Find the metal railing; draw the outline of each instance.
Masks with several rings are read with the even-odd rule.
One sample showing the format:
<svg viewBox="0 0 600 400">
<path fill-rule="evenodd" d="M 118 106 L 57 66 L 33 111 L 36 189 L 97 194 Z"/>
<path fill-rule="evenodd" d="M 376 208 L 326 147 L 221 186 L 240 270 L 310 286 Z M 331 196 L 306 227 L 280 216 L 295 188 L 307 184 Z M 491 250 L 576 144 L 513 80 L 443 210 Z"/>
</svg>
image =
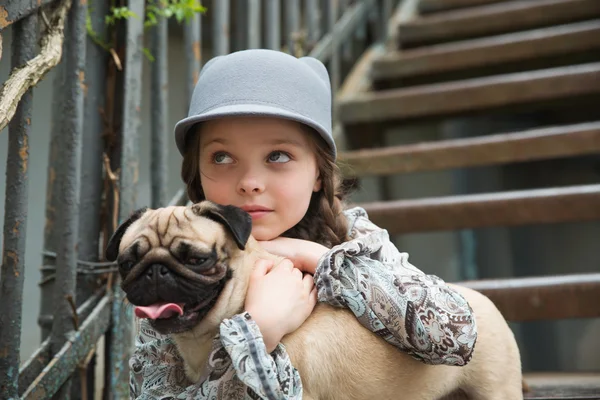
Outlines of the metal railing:
<svg viewBox="0 0 600 400">
<path fill-rule="evenodd" d="M 58 7 L 68 7 L 62 59 L 54 83 L 53 116 L 48 164 L 44 241 L 39 324 L 42 332 L 43 343 L 30 358 L 22 363 L 19 356 L 22 312 L 28 193 L 28 144 L 33 116 L 32 88 L 23 93 L 8 126 L 9 141 L 4 221 L 0 303 L 0 398 L 92 398 L 97 387 L 104 385 L 104 398 L 128 398 L 128 359 L 132 349 L 132 317 L 130 308 L 125 307 L 114 265 L 103 260 L 103 249 L 116 225 L 134 210 L 138 190 L 143 49 L 143 35 L 150 34 L 152 43 L 151 51 L 155 59 L 151 67 L 152 90 L 150 111 L 152 115 L 151 206 L 186 203 L 185 191 L 181 190 L 170 200 L 166 191 L 168 176 L 166 151 L 172 127 L 167 122 L 168 86 L 167 21 L 159 18 L 157 25 L 145 31 L 143 18 L 127 18 L 107 31 L 103 17 L 109 12 L 108 2 L 86 2 L 63 0 L 13 0 L 6 4 L 0 3 L 0 35 L 7 26 L 12 26 L 12 70 L 19 68 L 35 57 L 34 50 L 39 39 L 35 32 L 54 29 L 51 16 Z M 249 0 L 245 1 L 215 0 L 204 4 L 209 10 L 207 15 L 194 15 L 183 28 L 189 98 L 202 64 L 202 23 L 212 23 L 212 33 L 207 39 L 214 55 L 226 54 L 233 48 L 268 48 L 313 56 L 328 64 L 333 90 L 337 90 L 352 66 L 369 46 L 385 37 L 385 23 L 398 1 L 386 0 L 327 1 L 307 0 Z M 127 7 L 138 15 L 144 15 L 145 1 L 130 0 Z M 104 382 L 94 381 L 95 361 L 104 362 Z M 104 354 L 97 354 L 96 344 L 104 336 L 106 347 Z M 109 49 L 98 45 L 99 41 L 113 42 Z M 242 27 L 235 36 L 231 35 L 231 26 Z M 86 28 L 98 33 L 94 39 L 86 32 Z"/>
</svg>

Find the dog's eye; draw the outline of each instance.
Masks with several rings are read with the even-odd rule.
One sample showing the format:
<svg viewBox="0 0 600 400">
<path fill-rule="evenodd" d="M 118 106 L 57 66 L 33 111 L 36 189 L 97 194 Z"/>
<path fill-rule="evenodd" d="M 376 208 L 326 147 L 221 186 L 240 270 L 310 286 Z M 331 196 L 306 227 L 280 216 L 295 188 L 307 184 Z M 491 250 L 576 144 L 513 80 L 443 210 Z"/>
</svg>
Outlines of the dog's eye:
<svg viewBox="0 0 600 400">
<path fill-rule="evenodd" d="M 187 264 L 190 265 L 200 265 L 206 262 L 206 258 L 196 258 L 192 257 L 187 260 Z"/>
<path fill-rule="evenodd" d="M 124 261 L 119 264 L 119 268 L 124 271 L 129 271 L 133 268 L 134 264 L 132 261 Z"/>
</svg>

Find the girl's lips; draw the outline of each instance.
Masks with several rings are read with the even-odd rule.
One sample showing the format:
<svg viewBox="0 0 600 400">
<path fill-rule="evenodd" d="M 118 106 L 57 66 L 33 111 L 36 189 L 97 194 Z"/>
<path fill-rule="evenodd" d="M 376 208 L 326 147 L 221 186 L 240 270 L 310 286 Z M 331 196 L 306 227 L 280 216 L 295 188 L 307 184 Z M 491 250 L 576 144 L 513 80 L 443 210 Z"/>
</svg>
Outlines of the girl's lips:
<svg viewBox="0 0 600 400">
<path fill-rule="evenodd" d="M 272 212 L 273 211 L 267 210 L 256 210 L 254 211 L 247 211 L 250 216 L 251 216 L 253 220 L 261 218 Z"/>
<path fill-rule="evenodd" d="M 259 219 L 265 216 L 273 211 L 272 209 L 267 208 L 263 206 L 257 205 L 251 204 L 253 205 L 245 205 L 241 207 L 243 210 L 247 212 L 251 216 L 253 220 Z"/>
</svg>

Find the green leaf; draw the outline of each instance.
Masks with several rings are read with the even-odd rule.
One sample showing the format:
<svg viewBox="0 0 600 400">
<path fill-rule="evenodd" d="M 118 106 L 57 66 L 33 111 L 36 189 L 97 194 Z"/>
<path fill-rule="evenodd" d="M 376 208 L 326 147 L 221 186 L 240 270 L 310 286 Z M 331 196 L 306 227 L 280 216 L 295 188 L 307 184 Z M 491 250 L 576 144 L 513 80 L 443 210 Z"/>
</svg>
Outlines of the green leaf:
<svg viewBox="0 0 600 400">
<path fill-rule="evenodd" d="M 145 47 L 141 49 L 143 53 L 147 58 L 150 62 L 154 62 L 155 60 L 155 59 L 152 54 L 148 48 Z"/>
</svg>

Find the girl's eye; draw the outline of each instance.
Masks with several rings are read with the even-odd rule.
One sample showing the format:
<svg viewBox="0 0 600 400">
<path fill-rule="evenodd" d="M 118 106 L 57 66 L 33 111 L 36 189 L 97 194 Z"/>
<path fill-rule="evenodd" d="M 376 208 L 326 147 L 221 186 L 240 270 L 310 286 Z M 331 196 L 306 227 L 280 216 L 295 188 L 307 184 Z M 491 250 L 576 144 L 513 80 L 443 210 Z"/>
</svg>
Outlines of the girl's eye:
<svg viewBox="0 0 600 400">
<path fill-rule="evenodd" d="M 289 155 L 281 151 L 275 151 L 270 154 L 269 153 L 268 160 L 269 162 L 278 163 L 285 163 L 290 161 L 290 159 Z"/>
<path fill-rule="evenodd" d="M 220 153 L 216 153 L 213 157 L 214 162 L 217 164 L 231 164 L 233 161 L 230 156 L 225 153 L 221 152 Z"/>
</svg>

